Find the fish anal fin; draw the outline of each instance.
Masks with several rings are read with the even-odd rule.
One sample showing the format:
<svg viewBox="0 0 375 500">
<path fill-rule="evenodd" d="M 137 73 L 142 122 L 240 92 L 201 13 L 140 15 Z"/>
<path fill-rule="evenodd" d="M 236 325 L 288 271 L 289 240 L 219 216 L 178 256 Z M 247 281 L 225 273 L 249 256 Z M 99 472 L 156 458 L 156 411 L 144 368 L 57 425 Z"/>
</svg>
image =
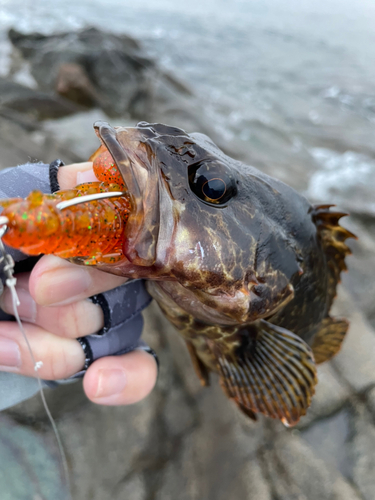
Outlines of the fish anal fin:
<svg viewBox="0 0 375 500">
<path fill-rule="evenodd" d="M 316 363 L 319 364 L 329 360 L 338 353 L 340 349 L 349 325 L 345 319 L 327 317 L 323 320 L 321 328 L 315 336 L 311 347 Z"/>
<path fill-rule="evenodd" d="M 221 384 L 226 394 L 235 401 L 241 410 L 251 418 L 253 414 L 260 413 L 272 418 L 278 418 L 287 426 L 294 426 L 305 413 L 311 402 L 317 381 L 315 364 L 311 349 L 300 337 L 285 329 L 262 320 L 240 330 L 232 337 L 217 341 L 207 340 L 207 344 L 216 361 L 221 380 Z"/>
<path fill-rule="evenodd" d="M 193 366 L 202 386 L 210 386 L 209 375 L 209 370 L 203 362 L 199 358 L 196 352 L 194 345 L 190 341 L 186 341 L 186 345 L 190 355 Z"/>
</svg>

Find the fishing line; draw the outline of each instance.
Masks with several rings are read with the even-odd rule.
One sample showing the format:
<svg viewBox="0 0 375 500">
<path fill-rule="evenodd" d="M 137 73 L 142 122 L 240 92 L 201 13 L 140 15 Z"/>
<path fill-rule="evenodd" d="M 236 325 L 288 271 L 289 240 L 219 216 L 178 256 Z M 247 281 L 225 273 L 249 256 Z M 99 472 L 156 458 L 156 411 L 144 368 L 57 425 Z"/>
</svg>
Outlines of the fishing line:
<svg viewBox="0 0 375 500">
<path fill-rule="evenodd" d="M 6 252 L 2 239 L 7 229 L 8 218 L 0 215 L 0 264 L 6 277 L 5 284 L 10 290 L 12 299 L 13 313 L 26 344 L 35 370 L 39 391 L 44 408 L 49 420 L 57 442 L 61 460 L 64 478 L 69 496 L 72 498 L 71 493 L 71 488 L 70 479 L 66 455 L 62 443 L 55 421 L 51 413 L 46 400 L 42 383 L 42 381 L 38 373 L 38 371 L 43 364 L 41 361 L 36 361 L 35 357 L 18 312 L 18 308 L 20 303 L 15 286 L 18 280 L 13 276 L 15 263 L 11 255 Z"/>
</svg>

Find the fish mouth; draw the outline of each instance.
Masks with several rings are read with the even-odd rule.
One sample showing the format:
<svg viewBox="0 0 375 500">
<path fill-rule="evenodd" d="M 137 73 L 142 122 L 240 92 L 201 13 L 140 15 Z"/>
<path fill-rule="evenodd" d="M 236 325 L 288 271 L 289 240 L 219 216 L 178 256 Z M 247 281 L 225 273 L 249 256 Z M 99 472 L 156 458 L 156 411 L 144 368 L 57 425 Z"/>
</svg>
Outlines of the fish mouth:
<svg viewBox="0 0 375 500">
<path fill-rule="evenodd" d="M 97 135 L 111 155 L 121 174 L 131 202 L 131 209 L 124 233 L 124 254 L 130 263 L 137 266 L 151 266 L 155 264 L 157 257 L 157 248 L 160 225 L 159 180 L 160 174 L 157 165 L 148 158 L 143 142 L 143 136 L 138 128 L 113 127 L 105 122 L 99 121 L 94 123 L 94 128 Z"/>
</svg>

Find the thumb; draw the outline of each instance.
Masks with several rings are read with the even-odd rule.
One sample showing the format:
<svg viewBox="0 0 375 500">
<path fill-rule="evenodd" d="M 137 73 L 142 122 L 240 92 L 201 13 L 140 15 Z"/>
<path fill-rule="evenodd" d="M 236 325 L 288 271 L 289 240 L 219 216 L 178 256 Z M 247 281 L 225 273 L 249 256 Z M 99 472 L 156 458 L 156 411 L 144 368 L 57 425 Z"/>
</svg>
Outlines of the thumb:
<svg viewBox="0 0 375 500">
<path fill-rule="evenodd" d="M 69 189 L 74 187 L 79 184 L 93 181 L 97 181 L 92 169 L 94 163 L 90 162 L 81 162 L 83 163 L 78 163 L 64 166 L 58 170 L 58 181 L 61 189 Z"/>
<path fill-rule="evenodd" d="M 147 396 L 153 388 L 156 382 L 158 370 L 155 358 L 147 352 L 141 350 L 137 350 L 120 356 L 110 356 L 98 359 L 88 368 L 83 380 L 83 387 L 88 398 L 93 402 L 97 404 L 115 406 L 132 404 L 139 401 Z"/>
</svg>

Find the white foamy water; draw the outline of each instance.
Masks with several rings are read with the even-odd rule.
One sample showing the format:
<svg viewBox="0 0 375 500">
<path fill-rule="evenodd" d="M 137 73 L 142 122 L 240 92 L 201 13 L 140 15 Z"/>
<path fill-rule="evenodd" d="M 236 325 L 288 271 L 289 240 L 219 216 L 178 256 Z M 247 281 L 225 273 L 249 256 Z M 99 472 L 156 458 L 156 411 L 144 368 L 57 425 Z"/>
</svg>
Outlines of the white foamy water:
<svg viewBox="0 0 375 500">
<path fill-rule="evenodd" d="M 322 148 L 315 148 L 310 151 L 322 169 L 312 175 L 306 195 L 309 199 L 321 202 L 332 202 L 357 212 L 375 215 L 375 160 L 363 154 L 360 154 L 350 151 L 341 154 L 331 150 Z"/>
</svg>

